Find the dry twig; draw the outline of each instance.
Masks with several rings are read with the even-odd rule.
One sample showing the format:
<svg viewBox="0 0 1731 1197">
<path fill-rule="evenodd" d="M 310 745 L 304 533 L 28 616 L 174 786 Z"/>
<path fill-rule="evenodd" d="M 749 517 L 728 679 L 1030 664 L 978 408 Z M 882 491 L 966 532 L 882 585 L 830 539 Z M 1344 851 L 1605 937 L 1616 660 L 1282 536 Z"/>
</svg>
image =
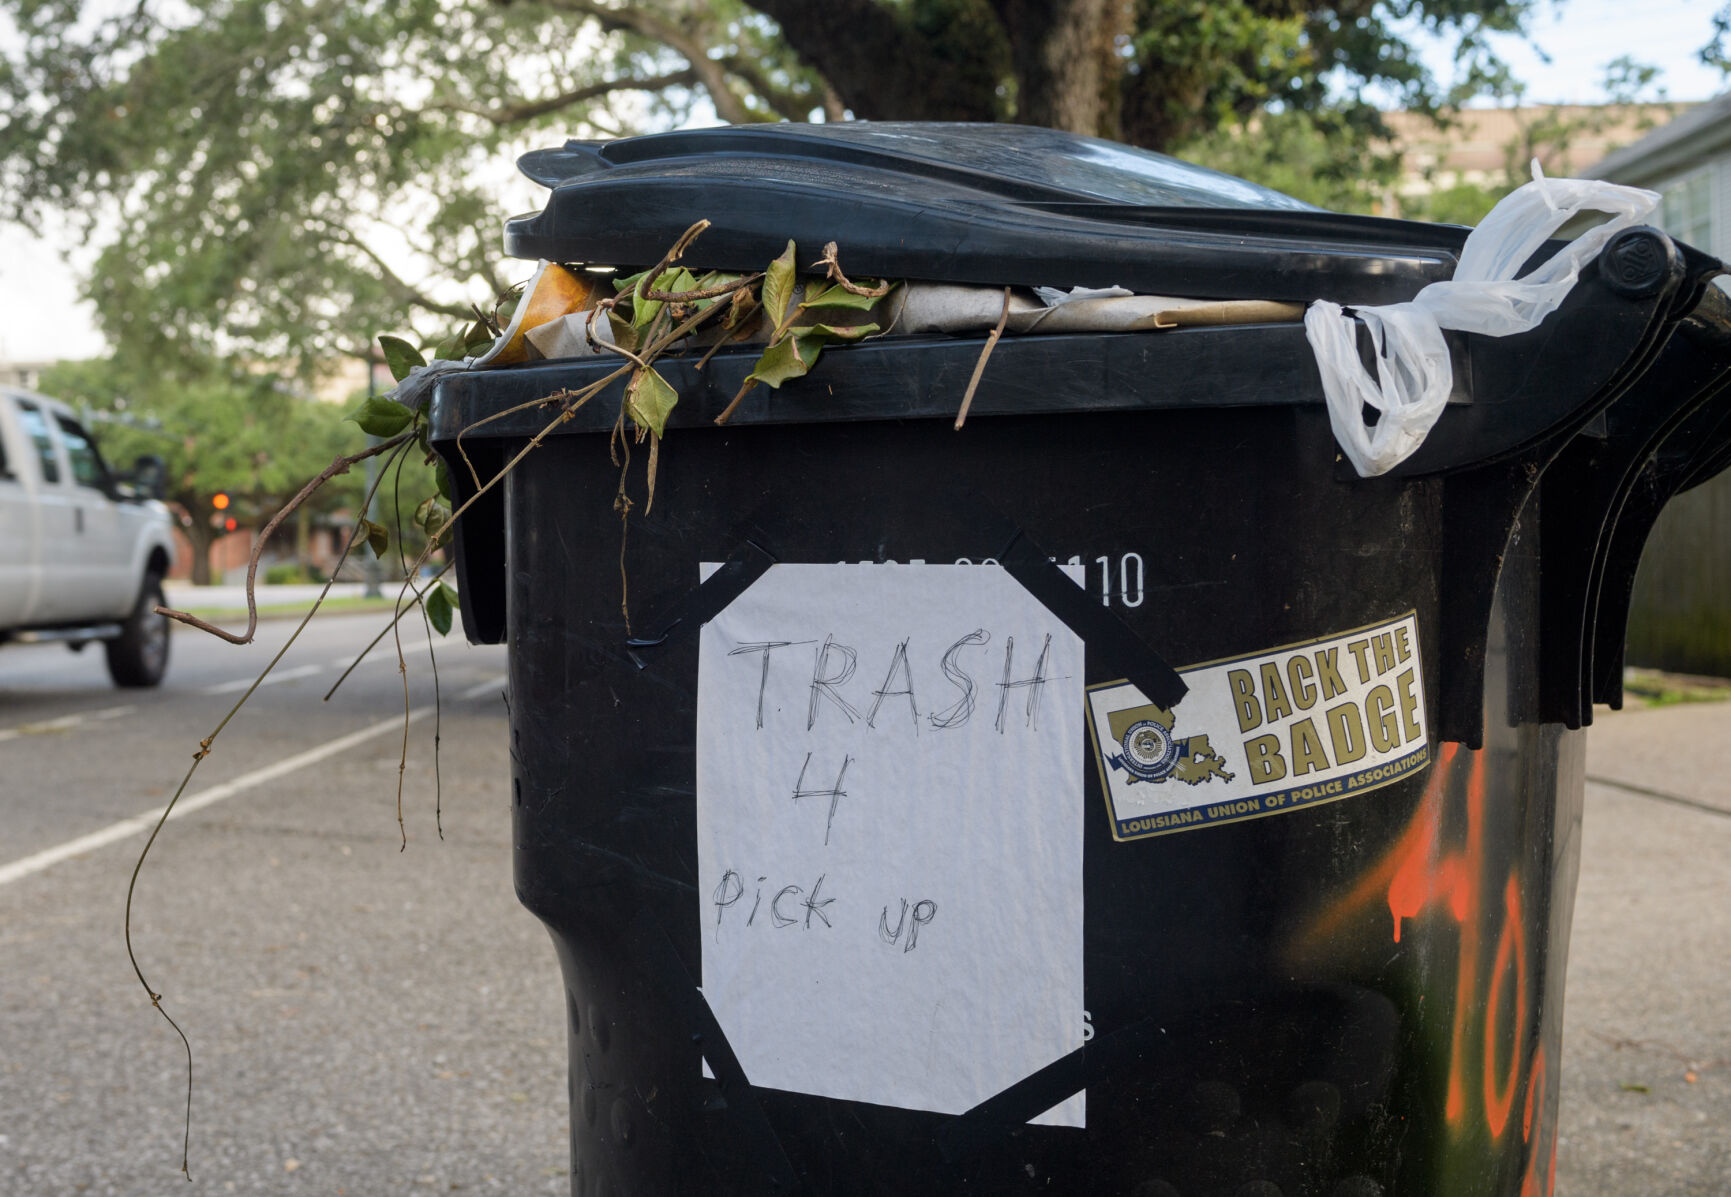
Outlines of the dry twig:
<svg viewBox="0 0 1731 1197">
<path fill-rule="evenodd" d="M 1011 289 L 1007 286 L 1004 290 L 1004 302 L 999 321 L 985 342 L 966 389 L 953 428 L 959 431 L 964 425 L 984 369 L 992 351 L 1005 329 L 1010 311 Z"/>
<path fill-rule="evenodd" d="M 248 612 L 247 628 L 243 634 L 236 635 L 186 612 L 164 606 L 154 607 L 156 613 L 210 633 L 233 644 L 244 645 L 252 641 L 257 625 L 255 581 L 261 555 L 269 539 L 281 522 L 327 481 L 346 472 L 354 465 L 369 458 L 396 448 L 413 438 L 414 430 L 410 429 L 357 453 L 340 457 L 311 481 L 267 523 L 255 542 L 249 561 L 245 587 Z"/>
<path fill-rule="evenodd" d="M 883 280 L 875 287 L 867 288 L 851 282 L 843 272 L 839 263 L 838 244 L 833 241 L 826 244 L 821 258 L 812 265 L 826 267 L 827 277 L 846 291 L 857 296 L 868 298 L 880 298 L 888 294 L 893 285 L 889 280 Z"/>
</svg>

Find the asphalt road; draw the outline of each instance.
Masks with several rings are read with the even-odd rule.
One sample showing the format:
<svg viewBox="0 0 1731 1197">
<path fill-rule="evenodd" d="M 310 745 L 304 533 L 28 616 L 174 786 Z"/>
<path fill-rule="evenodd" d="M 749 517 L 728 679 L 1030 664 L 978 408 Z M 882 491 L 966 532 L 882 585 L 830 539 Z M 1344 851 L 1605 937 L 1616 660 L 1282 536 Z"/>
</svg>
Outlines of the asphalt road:
<svg viewBox="0 0 1731 1197">
<path fill-rule="evenodd" d="M 184 1094 L 183 1051 L 132 975 L 120 936 L 126 877 L 144 834 L 123 822 L 161 808 L 203 737 L 293 625 L 270 622 L 250 649 L 178 632 L 168 681 L 158 692 L 121 692 L 109 687 L 98 648 L 76 656 L 55 645 L 0 650 L 0 1195 L 568 1193 L 563 1002 L 550 944 L 511 892 L 503 651 L 441 642 L 443 842 L 435 832 L 430 713 L 414 722 L 404 796 L 408 849 L 400 851 L 395 799 L 403 689 L 389 648 L 361 667 L 328 704 L 319 697 L 380 625 L 376 616 L 319 620 L 224 734 L 187 793 L 201 807 L 169 825 L 142 880 L 133 923 L 142 965 L 197 1052 L 189 1187 L 178 1176 Z M 1582 874 L 1567 987 L 1557 1194 L 1704 1197 L 1731 1191 L 1731 815 L 1731 703 L 1603 716 L 1591 734 Z M 432 686 L 422 628 L 407 629 L 413 709 L 429 711 Z"/>
<path fill-rule="evenodd" d="M 133 928 L 145 973 L 192 1039 L 196 1059 L 190 1186 L 179 1178 L 184 1091 L 183 1050 L 130 971 L 121 935 L 126 876 L 144 838 L 140 833 L 17 876 L 44 853 L 164 804 L 198 744 L 293 625 L 268 622 L 254 647 L 236 648 L 192 632 L 176 633 L 169 677 L 159 692 L 122 692 L 109 687 L 98 648 L 75 655 L 53 644 L 0 650 L 0 1194 L 320 1193 L 369 1195 L 426 1192 L 567 1193 L 563 1004 L 551 945 L 511 890 L 503 650 L 469 648 L 457 633 L 441 646 L 443 842 L 435 831 L 431 714 L 414 722 L 404 797 L 408 850 L 402 851 L 394 805 L 404 696 L 388 639 L 326 704 L 319 697 L 383 623 L 377 616 L 318 620 L 219 740 L 187 792 L 220 799 L 169 825 L 142 877 Z M 414 709 L 429 710 L 432 688 L 424 629 L 405 630 Z"/>
</svg>

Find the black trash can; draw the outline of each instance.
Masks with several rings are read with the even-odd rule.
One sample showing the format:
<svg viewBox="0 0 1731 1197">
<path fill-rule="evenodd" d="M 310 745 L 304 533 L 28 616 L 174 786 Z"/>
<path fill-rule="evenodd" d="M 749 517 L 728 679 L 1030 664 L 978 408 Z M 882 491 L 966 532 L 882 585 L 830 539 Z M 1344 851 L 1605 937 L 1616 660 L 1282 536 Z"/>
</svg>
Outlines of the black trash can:
<svg viewBox="0 0 1731 1197">
<path fill-rule="evenodd" d="M 1629 582 L 1662 503 L 1731 458 L 1731 310 L 1709 281 L 1721 264 L 1646 228 L 1615 240 L 1538 330 L 1502 339 L 1450 335 L 1455 393 L 1422 449 L 1386 476 L 1362 480 L 1340 460 L 1304 328 L 1294 323 L 1005 337 L 992 352 L 965 430 L 951 426 L 985 336 L 901 333 L 826 352 L 806 379 L 756 392 L 716 427 L 761 347 L 662 362 L 681 399 L 668 425 L 653 508 L 615 515 L 617 390 L 584 406 L 474 505 L 455 539 L 469 638 L 509 644 L 516 875 L 520 898 L 551 930 L 566 979 L 574 1194 L 1119 1194 L 1143 1197 L 1546 1194 L 1554 1168 L 1563 978 L 1579 850 L 1585 725 L 1595 700 L 1617 703 Z M 852 275 L 1008 287 L 1102 287 L 1211 300 L 1393 302 L 1450 273 L 1467 230 L 1323 213 L 1240 181 L 1087 138 L 999 127 L 852 125 L 709 130 L 533 154 L 524 169 L 555 188 L 545 211 L 509 225 L 513 253 L 627 273 L 651 265 L 693 220 L 714 222 L 689 257 L 705 268 L 759 270 L 792 238 L 806 262 L 833 239 Z M 434 393 L 434 434 L 462 500 L 476 492 L 462 450 L 484 480 L 544 426 L 536 400 L 599 379 L 616 361 L 585 359 L 447 375 Z"/>
</svg>

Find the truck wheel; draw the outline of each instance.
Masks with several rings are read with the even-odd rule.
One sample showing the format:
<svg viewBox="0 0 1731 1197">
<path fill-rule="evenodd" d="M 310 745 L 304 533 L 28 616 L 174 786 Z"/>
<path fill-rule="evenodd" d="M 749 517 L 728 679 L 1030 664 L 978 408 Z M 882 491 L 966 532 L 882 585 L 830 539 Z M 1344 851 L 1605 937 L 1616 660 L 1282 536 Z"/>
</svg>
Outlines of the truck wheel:
<svg viewBox="0 0 1731 1197">
<path fill-rule="evenodd" d="M 137 603 L 126 622 L 121 637 L 104 642 L 108 670 L 115 684 L 122 687 L 152 687 L 158 685 L 165 673 L 169 655 L 170 641 L 169 620 L 155 613 L 154 607 L 165 602 L 160 574 L 153 572 L 146 575 Z"/>
</svg>

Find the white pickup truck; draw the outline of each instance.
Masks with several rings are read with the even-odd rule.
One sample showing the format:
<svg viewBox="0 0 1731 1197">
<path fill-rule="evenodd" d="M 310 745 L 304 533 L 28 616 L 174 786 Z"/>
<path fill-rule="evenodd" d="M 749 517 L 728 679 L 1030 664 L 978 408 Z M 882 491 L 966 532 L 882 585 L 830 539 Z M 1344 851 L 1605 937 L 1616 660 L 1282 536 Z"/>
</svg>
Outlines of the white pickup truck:
<svg viewBox="0 0 1731 1197">
<path fill-rule="evenodd" d="M 160 491 L 160 462 L 155 482 L 144 478 L 152 459 L 142 459 L 132 481 L 113 473 L 70 408 L 41 395 L 0 386 L 0 642 L 62 640 L 78 651 L 93 640 L 104 643 L 109 673 L 119 686 L 141 687 L 158 685 L 167 667 L 170 640 L 168 620 L 154 613 L 174 553 L 171 512 L 149 491 Z"/>
</svg>

